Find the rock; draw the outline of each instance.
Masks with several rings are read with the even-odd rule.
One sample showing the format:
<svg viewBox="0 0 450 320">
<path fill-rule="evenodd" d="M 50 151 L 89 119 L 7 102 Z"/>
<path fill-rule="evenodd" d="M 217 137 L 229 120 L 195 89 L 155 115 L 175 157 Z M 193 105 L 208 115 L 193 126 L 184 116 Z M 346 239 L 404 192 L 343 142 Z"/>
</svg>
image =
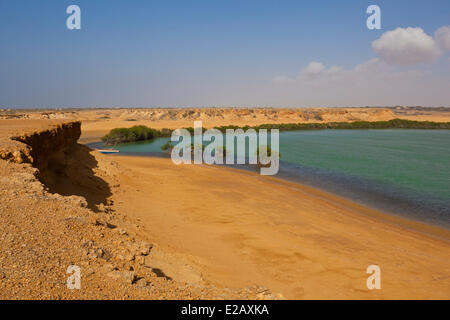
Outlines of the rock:
<svg viewBox="0 0 450 320">
<path fill-rule="evenodd" d="M 85 249 L 86 256 L 87 255 L 90 260 L 93 260 L 101 258 L 107 260 L 111 259 L 111 254 L 106 250 L 105 249 L 94 246 L 94 242 L 90 240 L 86 242 L 81 246 Z"/>
<path fill-rule="evenodd" d="M 143 262 L 143 266 L 147 268 L 151 268 L 151 261 L 150 256 L 144 256 L 143 259 L 144 257 Z"/>
<path fill-rule="evenodd" d="M 93 216 L 90 218 L 90 222 L 92 225 L 99 226 L 104 226 L 110 229 L 114 229 L 118 227 L 108 222 L 105 218 L 105 217 L 98 215 L 100 216 Z"/>
<path fill-rule="evenodd" d="M 148 283 L 144 278 L 141 278 L 135 282 L 136 286 L 143 288 L 143 287 L 147 287 L 149 285 L 149 281 Z"/>
<path fill-rule="evenodd" d="M 140 265 L 143 265 L 144 263 L 145 256 L 140 256 L 142 255 L 135 257 L 135 261 Z"/>
<path fill-rule="evenodd" d="M 30 182 L 27 186 L 27 188 L 26 192 L 34 194 L 43 194 L 44 188 L 44 187 L 40 182 L 36 181 L 34 182 Z"/>
<path fill-rule="evenodd" d="M 63 197 L 66 202 L 82 207 L 87 207 L 87 202 L 85 198 L 80 196 L 71 196 L 67 197 Z"/>
<path fill-rule="evenodd" d="M 119 254 L 115 257 L 117 257 L 117 259 L 129 262 L 133 261 L 135 259 L 135 255 L 131 254 L 132 253 L 128 253 L 126 254 Z"/>
<path fill-rule="evenodd" d="M 263 293 L 259 293 L 256 295 L 256 299 L 259 300 L 269 300 L 271 299 L 267 297 L 269 296 Z"/>
<path fill-rule="evenodd" d="M 102 221 L 97 217 L 93 216 L 91 217 L 90 218 L 90 224 L 94 225 L 95 226 L 99 226 L 103 225 Z"/>
<path fill-rule="evenodd" d="M 106 222 L 105 225 L 107 228 L 112 229 L 116 229 L 117 227 L 117 226 L 112 224 L 108 222 Z"/>
<path fill-rule="evenodd" d="M 145 256 L 148 255 L 153 247 L 153 244 L 149 243 L 147 243 L 143 242 L 142 244 L 141 242 L 140 248 L 140 252 L 139 252 L 140 254 Z"/>
<path fill-rule="evenodd" d="M 116 229 L 119 234 L 120 235 L 128 236 L 126 235 L 128 235 L 127 231 L 121 228 L 118 228 Z"/>
<path fill-rule="evenodd" d="M 27 162 L 27 158 L 22 152 L 18 151 L 14 151 L 12 155 L 13 155 L 13 161 L 17 163 L 22 163 Z"/>
<path fill-rule="evenodd" d="M 109 207 L 105 207 L 104 210 L 105 213 L 108 214 L 112 213 L 113 211 L 113 209 Z"/>
<path fill-rule="evenodd" d="M 109 272 L 117 270 L 117 269 L 114 265 L 110 263 L 106 263 L 102 268 L 105 272 Z"/>
<path fill-rule="evenodd" d="M 256 299 L 259 300 L 285 300 L 284 296 L 282 294 L 278 293 L 279 294 L 274 294 L 268 291 L 266 292 L 259 293 L 256 295 Z"/>
<path fill-rule="evenodd" d="M 123 281 L 126 283 L 133 284 L 137 279 L 136 275 L 135 275 L 134 271 L 119 271 L 115 270 L 117 271 L 112 271 L 107 274 L 110 277 L 118 280 Z"/>
<path fill-rule="evenodd" d="M 85 248 L 90 248 L 94 246 L 94 241 L 90 240 L 88 240 L 82 244 L 82 247 Z"/>
</svg>

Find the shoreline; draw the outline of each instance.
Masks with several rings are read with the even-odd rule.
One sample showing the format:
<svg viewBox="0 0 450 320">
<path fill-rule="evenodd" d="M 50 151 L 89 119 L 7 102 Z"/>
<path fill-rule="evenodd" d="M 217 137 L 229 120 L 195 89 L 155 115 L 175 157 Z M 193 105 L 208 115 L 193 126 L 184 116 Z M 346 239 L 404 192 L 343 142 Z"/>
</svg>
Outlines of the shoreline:
<svg viewBox="0 0 450 320">
<path fill-rule="evenodd" d="M 125 156 L 119 154 L 108 158 L 119 164 L 121 181 L 118 193 L 113 195 L 114 203 L 113 209 L 126 215 L 143 227 L 135 230 L 156 244 L 152 258 L 156 267 L 175 280 L 212 285 L 218 287 L 240 288 L 261 285 L 288 299 L 447 299 L 450 291 L 450 253 L 449 230 L 412 220 L 365 206 L 317 188 L 272 177 L 262 177 L 248 171 L 212 166 L 191 166 L 175 167 L 169 159 Z M 382 267 L 382 290 L 371 291 L 366 288 L 366 268 L 373 264 Z M 107 127 L 93 123 L 86 128 L 84 123 L 80 142 L 99 141 L 98 137 L 105 133 Z M 152 127 L 160 128 L 185 125 L 183 121 L 150 123 Z M 109 128 L 117 123 L 108 123 Z M 213 121 L 211 125 L 222 124 Z"/>
<path fill-rule="evenodd" d="M 386 210 L 381 206 L 377 207 L 369 204 L 363 200 L 358 201 L 357 199 L 342 195 L 336 192 L 336 187 L 327 189 L 314 182 L 310 183 L 300 181 L 300 177 L 290 177 L 285 174 L 284 176 L 267 177 L 279 182 L 289 183 L 300 188 L 308 188 L 314 191 L 324 193 L 329 197 L 333 197 L 338 200 L 345 201 L 356 206 L 361 210 L 368 212 L 367 216 L 375 217 L 389 223 L 393 223 L 398 226 L 403 227 L 407 227 L 412 230 L 416 231 L 449 241 L 450 237 L 450 228 L 438 225 L 439 221 L 434 223 L 426 221 L 397 212 Z M 132 152 L 124 152 L 126 153 L 113 154 L 114 157 L 130 157 L 171 159 L 165 152 L 150 152 L 146 153 Z M 257 174 L 257 170 L 251 165 L 213 165 L 213 167 L 220 168 L 227 170 L 237 170 Z M 103 143 L 100 141 L 86 143 L 87 146 L 96 143 Z M 283 170 L 280 163 L 280 171 Z M 262 179 L 267 178 L 261 176 Z M 444 238 L 441 237 L 445 234 Z"/>
<path fill-rule="evenodd" d="M 218 165 L 212 165 L 212 167 L 223 170 L 229 170 L 247 173 L 251 175 L 255 175 L 266 182 L 276 184 L 283 185 L 295 189 L 297 188 L 307 192 L 314 196 L 326 199 L 340 204 L 347 209 L 351 209 L 353 215 L 360 215 L 380 221 L 413 232 L 417 232 L 427 236 L 450 242 L 450 229 L 415 219 L 406 217 L 397 213 L 389 212 L 369 206 L 363 203 L 359 203 L 353 199 L 342 196 L 325 189 L 297 181 L 290 180 L 286 177 L 270 176 L 261 176 L 252 168 L 247 166 L 245 167 Z M 113 154 L 108 156 L 123 158 L 146 158 L 165 159 L 169 160 L 171 159 L 162 152 L 161 155 L 151 154 Z M 205 166 L 203 163 L 201 166 Z"/>
<path fill-rule="evenodd" d="M 421 274 L 421 279 L 428 282 L 437 277 L 446 277 L 450 268 L 444 261 L 449 258 L 445 248 L 450 246 L 450 231 L 392 216 L 311 187 L 272 177 L 265 177 L 243 170 L 204 165 L 176 167 L 169 159 L 118 155 L 111 159 L 118 163 L 121 173 L 121 192 L 113 195 L 116 211 L 128 213 L 130 218 L 140 222 L 146 230 L 142 233 L 151 237 L 158 246 L 155 257 L 163 270 L 176 279 L 178 270 L 189 266 L 189 277 L 218 286 L 240 287 L 261 284 L 289 299 L 328 298 L 337 297 L 354 299 L 424 297 L 421 287 L 427 287 L 423 281 L 414 282 L 416 271 Z M 386 289 L 379 292 L 371 292 L 365 289 L 365 268 L 371 264 L 381 265 Z M 443 279 L 441 291 L 448 292 L 450 284 Z M 429 258 L 424 261 L 413 258 L 426 254 Z M 337 288 L 325 289 L 331 283 Z"/>
<path fill-rule="evenodd" d="M 39 125 L 48 129 L 39 132 L 35 122 L 26 122 L 18 129 L 12 120 L 8 126 L 2 127 L 2 154 L 11 161 L 1 161 L 3 191 L 0 195 L 4 212 L 2 223 L 7 226 L 13 241 L 5 241 L 4 246 L 13 247 L 19 255 L 3 255 L 3 267 L 18 266 L 21 272 L 4 271 L 9 280 L 4 296 L 9 297 L 14 294 L 24 297 L 140 297 L 193 298 L 238 297 L 244 299 L 255 299 L 254 293 L 267 289 L 268 294 L 257 295 L 258 298 L 321 299 L 447 299 L 450 292 L 450 245 L 445 231 L 438 237 L 427 236 L 428 226 L 420 232 L 413 229 L 421 225 L 385 221 L 380 213 L 317 189 L 246 171 L 214 166 L 176 166 L 168 159 L 144 157 L 111 157 L 101 154 L 75 142 L 79 135 L 78 127 Z M 76 261 L 86 270 L 86 290 L 71 294 L 62 286 L 53 287 L 54 279 L 66 279 L 66 266 Z M 366 269 L 371 265 L 379 265 L 382 273 L 382 290 L 368 290 Z M 22 263 L 30 260 L 22 245 L 24 241 L 28 248 L 46 248 L 46 253 L 30 264 Z M 31 282 L 21 289 L 15 286 L 26 276 L 41 281 L 43 276 L 35 273 L 36 267 L 47 271 L 43 282 Z M 123 275 L 145 277 L 144 286 L 125 279 L 111 281 L 112 277 Z M 152 244 L 143 256 L 133 249 L 141 241 Z M 9 139 L 14 135 L 33 138 L 29 145 Z M 108 255 L 106 260 L 86 249 L 86 243 Z M 32 151 L 34 157 L 24 159 Z"/>
<path fill-rule="evenodd" d="M 282 183 L 293 184 L 292 188 L 300 187 L 301 189 L 308 190 L 313 194 L 318 194 L 322 193 L 327 199 L 341 204 L 348 209 L 351 209 L 352 214 L 364 216 L 397 227 L 401 228 L 408 231 L 415 232 L 441 240 L 446 241 L 450 243 L 450 230 L 446 228 L 435 225 L 429 224 L 425 222 L 405 217 L 395 213 L 385 211 L 356 202 L 352 199 L 341 196 L 320 188 L 297 182 L 290 181 L 283 178 L 273 177 L 267 177 L 276 180 L 276 183 Z"/>
<path fill-rule="evenodd" d="M 434 130 L 450 130 L 450 122 L 414 121 L 396 118 L 388 121 L 365 121 L 343 122 L 305 123 L 283 123 L 269 124 L 267 123 L 256 126 L 242 126 L 230 125 L 218 126 L 207 128 L 200 127 L 203 133 L 209 129 L 214 129 L 219 131 L 224 135 L 228 129 L 235 130 L 256 130 L 254 131 L 275 129 L 281 132 L 309 131 L 326 130 L 380 130 L 393 129 Z M 170 137 L 174 130 L 166 128 L 160 130 L 142 125 L 118 128 L 113 129 L 101 139 L 105 144 L 105 146 L 112 146 L 121 144 L 143 142 L 150 142 L 155 139 L 159 138 Z M 186 127 L 184 129 L 194 136 L 194 127 Z"/>
</svg>

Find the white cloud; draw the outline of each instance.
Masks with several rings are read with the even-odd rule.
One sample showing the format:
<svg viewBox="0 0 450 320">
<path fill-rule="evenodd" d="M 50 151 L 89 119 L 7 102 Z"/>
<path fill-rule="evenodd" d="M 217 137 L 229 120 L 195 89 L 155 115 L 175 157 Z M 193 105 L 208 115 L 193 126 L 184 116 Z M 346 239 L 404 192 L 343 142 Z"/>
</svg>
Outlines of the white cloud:
<svg viewBox="0 0 450 320">
<path fill-rule="evenodd" d="M 440 102 L 441 95 L 435 93 L 437 89 L 430 95 L 427 88 L 422 87 L 427 75 L 423 71 L 399 68 L 392 65 L 379 58 L 374 58 L 351 68 L 335 67 L 329 67 L 319 62 L 310 63 L 303 68 L 298 77 L 291 77 L 289 82 L 273 87 L 287 104 L 296 105 L 300 103 L 303 105 L 342 106 L 387 105 L 408 105 L 425 104 L 428 95 Z"/>
<path fill-rule="evenodd" d="M 433 105 L 438 106 L 448 104 L 450 93 L 447 89 L 450 85 L 450 76 L 442 76 L 435 73 L 439 66 L 425 65 L 405 68 L 402 66 L 410 66 L 426 62 L 434 61 L 447 51 L 450 51 L 450 26 L 440 28 L 435 32 L 434 38 L 428 35 L 420 28 L 400 28 L 384 33 L 378 40 L 374 41 L 372 45 L 377 57 L 350 68 L 344 68 L 340 66 L 328 66 L 321 62 L 313 61 L 303 67 L 297 76 L 289 75 L 281 75 L 273 79 L 274 83 L 281 84 L 272 87 L 264 93 L 269 101 L 276 105 L 294 105 L 309 106 L 313 105 L 332 106 L 397 105 Z"/>
<path fill-rule="evenodd" d="M 435 32 L 435 38 L 437 43 L 441 49 L 446 51 L 450 51 L 450 26 L 444 26 L 440 28 Z"/>
<path fill-rule="evenodd" d="M 379 67 L 384 67 L 385 65 L 379 58 L 376 58 L 369 60 L 361 64 L 358 64 L 354 67 L 354 71 L 358 73 L 373 72 L 375 72 L 381 68 Z"/>
<path fill-rule="evenodd" d="M 323 86 L 346 87 L 344 86 L 354 87 L 369 82 L 371 87 L 378 82 L 382 83 L 394 79 L 412 77 L 416 79 L 422 76 L 421 72 L 414 70 L 399 70 L 379 58 L 375 58 L 356 65 L 352 68 L 348 69 L 338 66 L 326 67 L 323 63 L 317 62 L 312 62 L 302 69 L 298 77 L 280 76 L 273 78 L 274 83 L 294 85 L 305 87 L 312 86 L 312 87 Z"/>
<path fill-rule="evenodd" d="M 312 76 L 318 75 L 326 70 L 325 66 L 322 63 L 318 62 L 312 62 L 308 64 L 308 66 L 302 71 L 306 74 Z"/>
<path fill-rule="evenodd" d="M 345 71 L 343 67 L 339 66 L 332 66 L 328 68 L 322 63 L 313 61 L 303 68 L 297 77 L 292 77 L 284 75 L 280 75 L 276 76 L 271 81 L 276 84 L 283 84 L 294 83 L 300 81 L 318 81 L 329 78 L 338 78 L 340 74 Z"/>
<path fill-rule="evenodd" d="M 373 42 L 372 45 L 374 51 L 380 58 L 389 63 L 404 66 L 433 61 L 437 59 L 441 54 L 439 47 L 434 39 L 428 35 L 420 28 L 410 28 L 398 28 L 392 31 L 385 32 L 381 37 Z"/>
<path fill-rule="evenodd" d="M 315 78 L 323 76 L 327 76 L 335 74 L 342 70 L 343 70 L 343 68 L 338 66 L 333 66 L 329 68 L 326 68 L 325 65 L 319 62 L 311 62 L 301 71 L 301 76 L 305 76 L 311 78 Z"/>
</svg>

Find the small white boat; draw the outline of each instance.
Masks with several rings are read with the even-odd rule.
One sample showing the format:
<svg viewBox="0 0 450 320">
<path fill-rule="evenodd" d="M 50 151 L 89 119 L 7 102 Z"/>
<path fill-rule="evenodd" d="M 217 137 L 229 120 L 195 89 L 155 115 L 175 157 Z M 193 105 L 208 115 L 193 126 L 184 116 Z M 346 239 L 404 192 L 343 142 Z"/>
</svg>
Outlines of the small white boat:
<svg viewBox="0 0 450 320">
<path fill-rule="evenodd" d="M 97 149 L 95 150 L 103 154 L 112 154 L 119 153 L 119 150 L 111 149 Z"/>
</svg>

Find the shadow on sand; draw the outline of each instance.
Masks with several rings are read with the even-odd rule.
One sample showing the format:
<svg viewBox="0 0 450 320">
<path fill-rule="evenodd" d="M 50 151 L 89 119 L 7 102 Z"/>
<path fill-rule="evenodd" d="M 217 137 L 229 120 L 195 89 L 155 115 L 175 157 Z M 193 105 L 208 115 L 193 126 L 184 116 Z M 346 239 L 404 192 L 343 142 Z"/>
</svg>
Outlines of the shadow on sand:
<svg viewBox="0 0 450 320">
<path fill-rule="evenodd" d="M 65 196 L 75 195 L 84 197 L 88 204 L 88 208 L 96 212 L 98 211 L 97 206 L 101 204 L 106 204 L 106 201 L 112 194 L 108 183 L 96 175 L 94 171 L 98 164 L 97 160 L 90 153 L 90 149 L 84 145 L 76 144 L 71 147 L 63 151 L 58 152 L 50 157 L 44 167 L 39 168 L 38 178 L 44 185 L 49 193 L 56 193 Z"/>
</svg>

